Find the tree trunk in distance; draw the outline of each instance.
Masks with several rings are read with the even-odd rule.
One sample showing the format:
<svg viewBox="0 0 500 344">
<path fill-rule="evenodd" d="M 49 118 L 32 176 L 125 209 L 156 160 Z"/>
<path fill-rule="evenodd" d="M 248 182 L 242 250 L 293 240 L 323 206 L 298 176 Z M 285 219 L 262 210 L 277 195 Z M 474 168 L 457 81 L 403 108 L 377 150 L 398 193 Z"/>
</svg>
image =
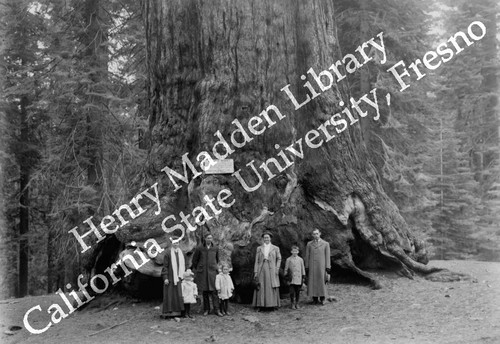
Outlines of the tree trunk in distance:
<svg viewBox="0 0 500 344">
<path fill-rule="evenodd" d="M 83 71 L 92 82 L 88 87 L 84 96 L 88 105 L 84 113 L 87 125 L 85 138 L 87 151 L 87 161 L 86 169 L 88 186 L 95 190 L 94 206 L 87 216 L 97 217 L 102 214 L 110 214 L 108 195 L 104 195 L 104 159 L 106 128 L 105 121 L 109 119 L 107 115 L 108 109 L 108 101 L 104 96 L 108 92 L 107 87 L 109 53 L 108 46 L 108 38 L 109 16 L 105 11 L 101 0 L 85 0 L 80 10 L 85 27 L 80 33 L 80 41 L 85 48 L 82 52 L 81 58 L 85 61 L 83 65 L 87 68 Z M 83 259 L 84 265 L 88 265 L 85 258 L 95 261 L 89 269 L 92 274 L 102 273 L 103 262 L 99 260 L 103 255 L 107 256 L 111 251 L 115 252 L 103 243 L 93 246 L 90 253 Z M 80 257 L 74 262 L 72 270 L 76 272 L 80 271 Z M 73 275 L 72 280 L 76 279 L 78 275 Z"/>
<path fill-rule="evenodd" d="M 29 152 L 22 153 L 19 160 L 20 178 L 20 188 L 19 211 L 19 216 L 20 220 L 19 225 L 19 270 L 18 293 L 18 297 L 23 297 L 28 294 L 29 272 L 29 243 L 28 236 L 30 223 L 29 222 L 29 209 L 30 203 L 29 194 L 30 164 L 30 160 L 28 156 Z M 28 98 L 22 97 L 20 104 L 20 118 L 21 127 L 20 134 L 20 142 L 28 145 L 29 139 L 29 131 L 28 116 L 26 107 L 28 106 Z"/>
</svg>

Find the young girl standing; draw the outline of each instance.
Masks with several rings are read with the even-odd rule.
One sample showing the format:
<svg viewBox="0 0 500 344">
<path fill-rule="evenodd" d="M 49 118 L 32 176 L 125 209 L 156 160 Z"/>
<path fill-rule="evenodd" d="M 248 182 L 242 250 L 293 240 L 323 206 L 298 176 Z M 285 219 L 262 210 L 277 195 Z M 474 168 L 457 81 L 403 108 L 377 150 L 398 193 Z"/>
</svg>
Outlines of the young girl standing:
<svg viewBox="0 0 500 344">
<path fill-rule="evenodd" d="M 182 293 L 184 305 L 185 312 L 185 316 L 189 318 L 194 318 L 191 314 L 190 309 L 191 304 L 196 304 L 196 300 L 198 296 L 198 292 L 197 285 L 193 281 L 193 274 L 189 268 L 183 275 L 182 288 Z"/>
<path fill-rule="evenodd" d="M 234 286 L 231 278 L 229 274 L 229 267 L 226 265 L 222 265 L 222 272 L 217 275 L 215 283 L 219 298 L 220 308 L 221 313 L 225 315 L 229 315 L 228 310 L 228 302 L 230 297 L 231 297 L 234 290 Z"/>
</svg>

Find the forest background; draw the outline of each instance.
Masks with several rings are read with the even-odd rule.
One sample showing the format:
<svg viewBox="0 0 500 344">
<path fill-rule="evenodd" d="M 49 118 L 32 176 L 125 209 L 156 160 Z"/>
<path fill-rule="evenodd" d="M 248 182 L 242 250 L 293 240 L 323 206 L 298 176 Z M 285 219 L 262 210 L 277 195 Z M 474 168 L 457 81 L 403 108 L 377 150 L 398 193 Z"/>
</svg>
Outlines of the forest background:
<svg viewBox="0 0 500 344">
<path fill-rule="evenodd" d="M 1 0 L 1 40 L 0 158 L 0 207 L 4 215 L 0 219 L 0 290 L 2 298 L 51 293 L 77 277 L 86 267 L 78 244 L 67 230 L 78 225 L 86 214 L 105 215 L 130 199 L 130 195 L 137 192 L 151 146 L 151 133 L 146 55 L 147 47 L 141 2 L 126 0 L 39 1 Z M 389 61 L 383 65 L 375 59 L 344 81 L 353 97 L 358 98 L 374 87 L 391 94 L 391 105 L 378 122 L 360 121 L 361 128 L 367 149 L 387 194 L 397 204 L 411 231 L 419 234 L 428 245 L 431 258 L 500 261 L 500 146 L 498 104 L 498 72 L 500 63 L 498 21 L 499 4 L 494 0 L 465 1 L 391 0 L 333 0 L 339 45 L 343 53 L 351 52 L 366 39 L 384 31 Z M 386 70 L 399 60 L 410 63 L 458 31 L 465 31 L 470 22 L 480 20 L 487 27 L 487 35 L 453 59 L 400 93 L 398 84 Z"/>
</svg>

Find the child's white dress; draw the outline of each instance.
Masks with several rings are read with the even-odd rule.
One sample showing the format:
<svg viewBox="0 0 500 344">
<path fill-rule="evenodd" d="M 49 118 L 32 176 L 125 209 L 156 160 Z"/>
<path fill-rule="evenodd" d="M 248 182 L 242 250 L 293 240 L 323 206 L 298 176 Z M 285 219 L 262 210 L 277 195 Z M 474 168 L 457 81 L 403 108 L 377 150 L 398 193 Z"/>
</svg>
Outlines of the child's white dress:
<svg viewBox="0 0 500 344">
<path fill-rule="evenodd" d="M 229 274 L 223 274 L 221 271 L 216 277 L 215 285 L 217 290 L 220 290 L 219 297 L 220 299 L 224 300 L 229 299 L 232 295 L 232 291 L 234 287 L 232 280 Z"/>
<path fill-rule="evenodd" d="M 192 281 L 183 280 L 182 283 L 182 292 L 183 300 L 185 304 L 195 304 L 196 302 L 196 297 L 198 293 L 197 285 Z"/>
</svg>

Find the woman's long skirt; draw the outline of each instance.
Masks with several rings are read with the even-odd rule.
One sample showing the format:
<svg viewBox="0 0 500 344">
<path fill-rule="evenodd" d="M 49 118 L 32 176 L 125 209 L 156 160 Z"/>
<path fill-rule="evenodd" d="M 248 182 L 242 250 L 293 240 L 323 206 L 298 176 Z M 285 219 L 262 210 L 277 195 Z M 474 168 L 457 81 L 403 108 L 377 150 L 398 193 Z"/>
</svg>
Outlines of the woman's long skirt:
<svg viewBox="0 0 500 344">
<path fill-rule="evenodd" d="M 258 277 L 259 282 L 260 286 L 259 290 L 254 290 L 253 305 L 255 307 L 280 307 L 279 287 L 273 288 L 272 285 L 272 279 L 270 267 L 268 262 L 265 262 L 262 267 L 261 271 Z"/>
<path fill-rule="evenodd" d="M 184 309 L 184 305 L 182 295 L 182 286 L 180 281 L 175 285 L 171 282 L 167 285 L 163 285 L 163 294 L 162 317 L 177 317 L 181 316 Z"/>
</svg>

